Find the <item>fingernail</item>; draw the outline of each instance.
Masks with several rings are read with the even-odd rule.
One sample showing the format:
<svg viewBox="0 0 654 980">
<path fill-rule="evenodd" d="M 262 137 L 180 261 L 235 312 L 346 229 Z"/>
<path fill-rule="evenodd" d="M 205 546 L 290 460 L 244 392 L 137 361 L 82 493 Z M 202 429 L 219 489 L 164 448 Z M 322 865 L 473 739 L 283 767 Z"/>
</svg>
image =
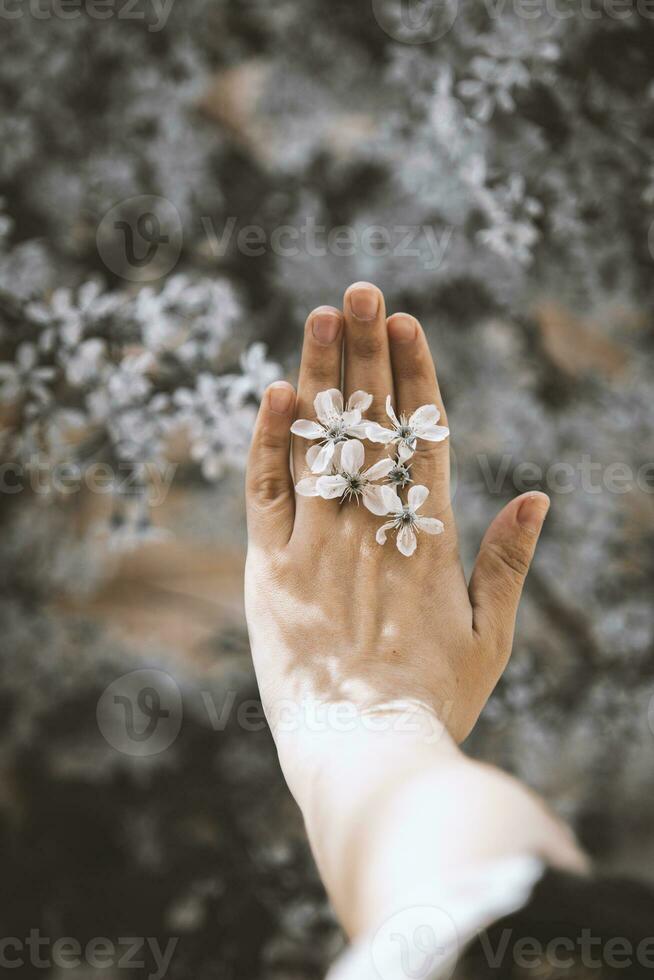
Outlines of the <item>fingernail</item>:
<svg viewBox="0 0 654 980">
<path fill-rule="evenodd" d="M 545 494 L 539 493 L 534 493 L 521 502 L 518 513 L 518 521 L 520 525 L 526 529 L 536 533 L 540 530 L 550 507 L 550 500 Z"/>
<path fill-rule="evenodd" d="M 279 382 L 272 385 L 269 391 L 269 405 L 270 409 L 273 413 L 282 415 L 287 413 L 290 409 L 293 395 L 293 389 L 283 382 Z"/>
<path fill-rule="evenodd" d="M 379 293 L 374 287 L 366 283 L 360 283 L 351 288 L 349 294 L 349 302 L 353 314 L 357 319 L 367 321 L 372 320 L 376 317 L 379 307 Z"/>
<path fill-rule="evenodd" d="M 417 331 L 417 325 L 414 318 L 405 314 L 396 314 L 388 321 L 388 330 L 389 334 L 393 340 L 399 343 L 407 343 L 415 339 Z"/>
<path fill-rule="evenodd" d="M 336 338 L 340 324 L 339 318 L 335 312 L 331 310 L 326 309 L 324 310 L 315 312 L 312 319 L 312 330 L 313 336 L 319 344 L 326 346 L 332 343 Z"/>
</svg>

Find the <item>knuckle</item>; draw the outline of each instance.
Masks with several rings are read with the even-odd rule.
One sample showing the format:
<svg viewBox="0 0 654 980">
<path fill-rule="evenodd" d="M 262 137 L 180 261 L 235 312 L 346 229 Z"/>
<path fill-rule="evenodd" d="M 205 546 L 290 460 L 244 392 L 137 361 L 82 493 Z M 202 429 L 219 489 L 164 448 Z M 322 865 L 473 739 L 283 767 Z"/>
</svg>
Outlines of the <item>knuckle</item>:
<svg viewBox="0 0 654 980">
<path fill-rule="evenodd" d="M 527 575 L 530 565 L 530 557 L 523 547 L 516 543 L 510 542 L 505 542 L 501 545 L 493 544 L 489 545 L 490 550 L 496 561 L 517 580 L 522 581 Z"/>
<path fill-rule="evenodd" d="M 372 390 L 372 386 L 368 385 L 367 389 L 373 396 L 373 402 L 368 410 L 364 413 L 365 419 L 376 422 L 387 428 L 390 423 L 384 407 L 387 393 L 385 392 L 379 392 Z M 382 458 L 383 456 L 388 454 L 388 451 L 381 452 L 381 447 L 375 446 L 378 453 L 378 458 Z"/>
<path fill-rule="evenodd" d="M 269 476 L 264 476 L 259 478 L 256 484 L 255 491 L 256 495 L 260 501 L 265 503 L 274 501 L 279 497 L 281 490 L 280 484 L 277 478 Z"/>
<path fill-rule="evenodd" d="M 280 472 L 269 466 L 258 466 L 248 471 L 246 489 L 250 502 L 254 505 L 267 505 L 280 499 L 286 499 L 290 493 L 289 482 L 289 476 Z"/>
<path fill-rule="evenodd" d="M 274 427 L 264 424 L 261 431 L 259 447 L 259 451 L 264 453 L 269 452 L 276 453 L 289 445 L 290 431 L 290 425 L 281 431 Z"/>
<path fill-rule="evenodd" d="M 316 390 L 338 386 L 338 382 L 334 384 L 334 365 L 318 357 L 311 357 L 306 364 L 306 373 L 310 384 L 316 387 Z"/>
<path fill-rule="evenodd" d="M 415 463 L 418 471 L 428 465 L 432 470 L 437 465 L 440 472 L 443 472 L 442 467 L 449 465 L 449 443 L 445 440 L 437 443 L 424 441 L 420 441 L 408 463 Z"/>
<path fill-rule="evenodd" d="M 385 349 L 383 340 L 375 331 L 367 331 L 360 333 L 353 338 L 352 348 L 355 355 L 362 360 L 370 360 L 375 359 L 381 356 Z"/>
</svg>

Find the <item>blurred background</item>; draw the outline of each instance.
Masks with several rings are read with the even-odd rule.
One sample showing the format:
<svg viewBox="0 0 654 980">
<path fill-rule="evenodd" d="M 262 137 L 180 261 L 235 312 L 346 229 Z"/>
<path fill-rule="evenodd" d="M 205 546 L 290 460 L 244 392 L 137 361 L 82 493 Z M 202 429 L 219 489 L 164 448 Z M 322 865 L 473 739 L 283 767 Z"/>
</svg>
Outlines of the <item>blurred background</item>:
<svg viewBox="0 0 654 980">
<path fill-rule="evenodd" d="M 514 494 L 538 487 L 554 502 L 522 606 L 513 659 L 468 745 L 472 754 L 505 765 L 541 792 L 574 827 L 600 867 L 654 879 L 654 414 L 652 313 L 654 258 L 654 5 L 643 0 L 331 0 L 3 0 L 0 12 L 0 849 L 0 958 L 19 977 L 288 980 L 319 978 L 344 944 L 312 864 L 297 811 L 284 786 L 257 698 L 243 616 L 244 517 L 242 471 L 258 396 L 274 377 L 296 378 L 303 321 L 312 306 L 339 303 L 349 282 L 369 278 L 385 291 L 388 308 L 417 314 L 428 331 L 451 421 L 456 511 L 467 569 L 490 519 Z"/>
</svg>

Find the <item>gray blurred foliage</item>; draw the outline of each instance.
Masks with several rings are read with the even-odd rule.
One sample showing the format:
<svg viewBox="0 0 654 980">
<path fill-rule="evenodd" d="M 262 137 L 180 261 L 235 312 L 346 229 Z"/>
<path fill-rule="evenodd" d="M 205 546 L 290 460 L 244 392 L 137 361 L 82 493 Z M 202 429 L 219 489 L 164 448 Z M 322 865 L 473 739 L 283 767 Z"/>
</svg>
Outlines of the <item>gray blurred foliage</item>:
<svg viewBox="0 0 654 980">
<path fill-rule="evenodd" d="M 338 303 L 348 282 L 369 277 L 385 289 L 389 310 L 406 309 L 422 318 L 436 356 L 453 434 L 457 511 L 466 568 L 493 513 L 525 485 L 515 466 L 528 461 L 541 469 L 527 484 L 552 492 L 553 505 L 521 611 L 514 656 L 470 743 L 475 754 L 507 765 L 548 796 L 603 865 L 651 874 L 654 767 L 653 474 L 654 444 L 652 296 L 654 232 L 654 23 L 631 8 L 626 17 L 584 16 L 579 3 L 557 4 L 570 18 L 516 17 L 513 6 L 460 1 L 453 25 L 434 41 L 402 26 L 395 0 L 359 4 L 313 0 L 177 0 L 161 30 L 152 5 L 140 0 L 143 19 L 19 19 L 3 22 L 0 42 L 0 315 L 5 459 L 38 455 L 53 461 L 124 460 L 136 470 L 162 459 L 173 426 L 188 432 L 191 456 L 176 478 L 191 485 L 197 472 L 225 493 L 224 466 L 242 462 L 256 396 L 275 370 L 264 353 L 294 371 L 304 315 L 317 303 Z M 4 885 L 3 914 L 10 910 L 10 885 L 27 865 L 18 921 L 36 925 L 52 905 L 75 934 L 103 915 L 111 927 L 135 929 L 148 906 L 148 928 L 164 934 L 173 906 L 192 927 L 176 976 L 318 977 L 339 943 L 265 735 L 212 734 L 201 720 L 189 720 L 174 758 L 148 775 L 123 770 L 107 751 L 75 766 L 75 743 L 93 731 L 93 699 L 127 665 L 157 661 L 157 651 L 119 650 L 92 623 L 60 619 L 47 605 L 52 594 L 103 578 L 60 513 L 13 499 L 2 508 L 13 530 L 2 535 L 4 754 L 17 797 L 3 812 L 3 838 L 13 863 Z M 135 283 L 116 271 L 117 242 L 97 246 L 102 218 L 119 204 L 128 221 L 140 195 L 155 195 L 175 206 L 184 235 L 178 262 L 154 282 Z M 237 232 L 249 226 L 260 228 L 267 244 L 257 256 L 238 246 Z M 207 849 L 186 830 L 196 809 L 217 836 Z M 110 885 L 84 920 L 78 896 L 96 893 L 91 867 Z M 144 533 L 148 513 L 137 507 L 116 528 Z M 557 490 L 552 463 L 571 466 L 565 488 Z M 617 462 L 632 476 L 617 488 L 610 467 Z M 111 917 L 121 896 L 132 919 Z M 34 841 L 51 856 L 39 871 Z M 284 226 L 291 232 L 273 247 L 274 232 Z M 328 232 L 348 228 L 339 243 Z M 218 636 L 217 662 L 228 639 Z M 67 776 L 56 767 L 72 758 Z"/>
</svg>

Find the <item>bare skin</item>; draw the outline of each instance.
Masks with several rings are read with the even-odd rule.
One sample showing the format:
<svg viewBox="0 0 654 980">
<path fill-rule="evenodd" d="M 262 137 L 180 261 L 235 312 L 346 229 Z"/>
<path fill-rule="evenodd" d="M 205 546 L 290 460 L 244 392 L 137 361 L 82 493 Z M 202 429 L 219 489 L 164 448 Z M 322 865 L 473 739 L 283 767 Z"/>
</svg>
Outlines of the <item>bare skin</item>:
<svg viewBox="0 0 654 980">
<path fill-rule="evenodd" d="M 263 398 L 249 460 L 247 483 L 249 549 L 246 570 L 246 607 L 255 668 L 285 776 L 303 812 L 318 863 L 345 927 L 353 934 L 374 924 L 392 908 L 399 878 L 414 886 L 418 874 L 426 875 L 426 885 L 446 867 L 516 850 L 536 852 L 563 866 L 581 870 L 586 864 L 570 835 L 525 788 L 502 774 L 467 760 L 456 746 L 469 734 L 509 659 L 519 599 L 549 505 L 546 495 L 534 492 L 514 499 L 498 514 L 484 537 L 470 583 L 462 571 L 449 489 L 449 442 L 419 441 L 410 476 L 431 491 L 420 513 L 443 521 L 446 530 L 437 536 L 420 535 L 416 552 L 409 559 L 399 553 L 391 536 L 383 547 L 375 542 L 375 532 L 384 521 L 356 504 L 296 496 L 293 482 L 306 474 L 307 441 L 289 435 L 294 418 L 315 419 L 313 402 L 317 392 L 339 387 L 346 398 L 357 389 L 372 393 L 375 401 L 366 416 L 387 426 L 384 402 L 390 393 L 397 413 L 409 414 L 422 405 L 435 404 L 448 425 L 432 358 L 422 327 L 412 316 L 398 313 L 388 317 L 381 291 L 363 282 L 347 289 L 341 310 L 321 306 L 307 318 L 297 394 L 285 381 L 272 385 Z M 461 810 L 472 797 L 485 813 L 483 828 L 461 820 Z M 366 444 L 366 466 L 388 453 L 384 447 Z M 407 833 L 420 848 L 420 861 L 407 859 Z M 358 835 L 364 822 L 367 829 L 364 847 Z"/>
</svg>

